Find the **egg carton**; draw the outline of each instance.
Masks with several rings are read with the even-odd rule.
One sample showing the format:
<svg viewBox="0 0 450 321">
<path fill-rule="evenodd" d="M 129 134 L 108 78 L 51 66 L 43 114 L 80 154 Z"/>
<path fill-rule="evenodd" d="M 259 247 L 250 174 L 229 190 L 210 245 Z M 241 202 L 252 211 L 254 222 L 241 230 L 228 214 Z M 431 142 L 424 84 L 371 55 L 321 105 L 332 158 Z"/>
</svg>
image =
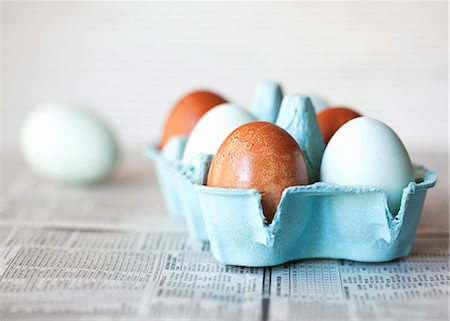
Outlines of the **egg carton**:
<svg viewBox="0 0 450 321">
<path fill-rule="evenodd" d="M 271 224 L 267 224 L 263 216 L 260 194 L 255 190 L 225 189 L 197 185 L 205 224 L 208 232 L 212 251 L 217 260 L 225 264 L 245 266 L 274 266 L 293 260 L 315 258 L 329 258 L 368 262 L 377 262 L 388 261 L 409 255 L 422 209 L 427 189 L 433 187 L 436 181 L 435 173 L 422 167 L 415 167 L 417 182 L 411 182 L 403 191 L 401 207 L 397 215 L 393 216 L 388 209 L 386 195 L 381 189 L 366 187 L 343 187 L 319 182 L 311 185 L 285 188 L 277 211 Z"/>
<path fill-rule="evenodd" d="M 389 261 L 409 254 L 422 210 L 427 190 L 435 185 L 436 175 L 433 171 L 420 166 L 415 166 L 415 180 L 404 189 L 399 212 L 395 215 L 389 211 L 386 195 L 382 189 L 370 187 L 348 187 L 319 182 L 303 186 L 288 187 L 284 191 L 273 220 L 269 225 L 265 219 L 261 204 L 261 196 L 257 190 L 216 188 L 205 186 L 212 155 L 199 155 L 186 165 L 180 161 L 187 137 L 173 137 L 161 153 L 156 144 L 148 147 L 148 155 L 153 159 L 170 214 L 185 221 L 191 235 L 197 238 L 210 241 L 212 253 L 220 263 L 244 266 L 272 266 L 299 259 L 318 258 L 331 258 L 370 262 Z M 321 159 L 324 147 L 317 124 L 313 107 L 308 97 L 299 95 L 284 97 L 276 123 L 290 133 L 299 144 L 304 154 L 310 176 L 310 182 L 318 181 Z"/>
</svg>

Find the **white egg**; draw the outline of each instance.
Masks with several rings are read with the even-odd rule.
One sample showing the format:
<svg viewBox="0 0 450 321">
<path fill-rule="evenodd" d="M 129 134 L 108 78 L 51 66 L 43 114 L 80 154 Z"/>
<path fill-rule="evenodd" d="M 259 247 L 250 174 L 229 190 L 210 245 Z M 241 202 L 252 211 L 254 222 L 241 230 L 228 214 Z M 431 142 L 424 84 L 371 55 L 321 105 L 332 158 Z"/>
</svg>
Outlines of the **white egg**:
<svg viewBox="0 0 450 321">
<path fill-rule="evenodd" d="M 236 128 L 246 123 L 257 120 L 250 112 L 243 108 L 229 103 L 224 103 L 213 108 L 204 115 L 201 118 L 193 129 L 187 142 L 183 157 L 183 162 L 187 163 L 195 156 L 199 154 L 215 154 L 218 149 L 227 136 Z"/>
<path fill-rule="evenodd" d="M 118 148 L 116 140 L 112 133 L 102 121 L 86 110 L 77 106 L 68 104 L 46 103 L 39 106 L 27 116 L 22 127 L 21 138 L 21 146 L 24 157 L 29 164 L 37 173 L 50 178 L 70 183 L 94 183 L 108 176 L 114 169 L 118 159 Z"/>
<path fill-rule="evenodd" d="M 321 165 L 321 180 L 325 182 L 350 186 L 361 185 L 381 188 L 385 191 L 389 208 L 392 214 L 396 215 L 399 209 L 403 190 L 410 182 L 414 180 L 413 169 L 409 156 L 402 142 L 393 130 L 385 124 L 377 120 L 366 117 L 359 117 L 346 123 L 335 133 L 325 149 Z"/>
</svg>

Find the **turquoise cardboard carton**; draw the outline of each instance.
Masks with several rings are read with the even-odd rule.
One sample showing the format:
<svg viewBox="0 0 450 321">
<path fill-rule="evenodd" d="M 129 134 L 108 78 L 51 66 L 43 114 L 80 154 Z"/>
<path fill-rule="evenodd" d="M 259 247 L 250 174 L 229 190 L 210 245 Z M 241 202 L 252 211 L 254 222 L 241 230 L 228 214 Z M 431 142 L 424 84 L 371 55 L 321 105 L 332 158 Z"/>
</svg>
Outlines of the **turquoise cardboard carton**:
<svg viewBox="0 0 450 321">
<path fill-rule="evenodd" d="M 301 95 L 284 96 L 280 108 L 268 103 L 266 107 L 272 111 L 265 116 L 275 119 L 273 114 L 278 113 L 275 123 L 291 134 L 302 149 L 308 168 L 310 185 L 285 188 L 277 212 L 271 224 L 267 224 L 262 211 L 260 194 L 255 190 L 212 188 L 205 186 L 212 155 L 197 155 L 188 165 L 181 162 L 187 137 L 173 137 L 160 152 L 156 145 L 150 145 L 146 153 L 153 159 L 169 213 L 174 217 L 184 220 L 192 236 L 210 241 L 213 255 L 222 263 L 245 266 L 272 266 L 299 259 L 316 258 L 334 258 L 368 262 L 379 262 L 392 260 L 409 254 L 422 210 L 426 193 L 437 182 L 434 171 L 415 166 L 415 181 L 410 183 L 403 191 L 401 207 L 398 213 L 389 213 L 384 191 L 376 188 L 340 186 L 317 182 L 320 173 L 320 163 L 325 146 L 319 130 L 313 105 L 308 97 Z M 258 94 L 272 92 L 274 99 L 269 101 L 277 102 L 282 91 L 274 89 L 275 83 L 266 82 L 259 87 Z"/>
<path fill-rule="evenodd" d="M 369 262 L 379 262 L 392 260 L 409 254 L 422 210 L 427 189 L 433 187 L 436 181 L 435 172 L 416 166 L 416 182 L 412 182 L 404 189 L 400 211 L 395 215 L 389 212 L 385 194 L 381 189 L 366 187 L 346 187 L 327 184 L 320 182 L 305 186 L 290 187 L 285 190 L 272 223 L 268 225 L 264 217 L 260 201 L 261 195 L 255 190 L 226 189 L 197 185 L 206 227 L 208 232 L 213 254 L 220 263 L 235 265 L 259 267 L 278 265 L 292 260 L 314 258 L 330 258 Z"/>
</svg>

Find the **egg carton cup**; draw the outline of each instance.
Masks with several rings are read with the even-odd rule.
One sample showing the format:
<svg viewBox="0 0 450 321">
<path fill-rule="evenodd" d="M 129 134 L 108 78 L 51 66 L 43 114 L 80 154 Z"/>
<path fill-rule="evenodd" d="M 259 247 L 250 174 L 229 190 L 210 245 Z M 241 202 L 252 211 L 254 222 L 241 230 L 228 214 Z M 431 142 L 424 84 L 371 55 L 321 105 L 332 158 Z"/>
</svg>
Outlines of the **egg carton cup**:
<svg viewBox="0 0 450 321">
<path fill-rule="evenodd" d="M 194 187 L 195 183 L 200 184 L 205 184 L 204 180 L 205 174 L 209 168 L 212 156 L 201 154 L 194 158 L 190 165 L 186 166 L 181 163 L 179 155 L 184 151 L 185 141 L 186 137 L 176 137 L 168 141 L 174 148 L 165 149 L 165 153 L 161 152 L 158 148 L 156 144 L 150 144 L 146 150 L 145 155 L 151 158 L 154 163 L 158 179 L 165 201 L 169 215 L 174 218 L 185 222 L 190 233 L 194 237 L 201 240 L 208 240 L 208 236 L 204 222 L 198 194 Z"/>
<path fill-rule="evenodd" d="M 409 255 L 422 210 L 427 190 L 435 185 L 437 175 L 432 171 L 419 166 L 415 166 L 416 181 L 409 184 L 403 191 L 400 210 L 395 216 L 389 211 L 385 192 L 379 188 L 365 187 L 345 187 L 319 182 L 311 185 L 290 187 L 284 190 L 278 209 L 271 224 L 266 223 L 261 204 L 261 196 L 257 190 L 227 189 L 196 185 L 213 255 L 223 264 L 257 267 L 278 265 L 292 260 L 318 258 L 342 259 L 366 262 L 379 262 L 388 261 Z"/>
</svg>

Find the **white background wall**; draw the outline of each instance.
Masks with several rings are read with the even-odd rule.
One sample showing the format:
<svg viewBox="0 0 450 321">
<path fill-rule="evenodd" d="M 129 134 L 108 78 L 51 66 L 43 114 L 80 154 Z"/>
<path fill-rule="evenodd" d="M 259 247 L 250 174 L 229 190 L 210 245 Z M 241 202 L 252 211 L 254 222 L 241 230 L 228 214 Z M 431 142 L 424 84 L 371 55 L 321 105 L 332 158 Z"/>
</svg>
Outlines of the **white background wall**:
<svg viewBox="0 0 450 321">
<path fill-rule="evenodd" d="M 3 103 L 2 136 L 5 146 L 17 146 L 21 122 L 29 110 L 37 103 L 48 100 L 78 101 L 91 105 L 113 125 L 125 147 L 138 146 L 150 140 L 158 139 L 167 112 L 182 93 L 198 87 L 209 87 L 217 90 L 236 102 L 245 106 L 250 102 L 252 91 L 257 81 L 270 78 L 281 80 L 287 93 L 311 92 L 321 94 L 332 102 L 353 106 L 365 114 L 383 120 L 396 130 L 410 150 L 446 150 L 448 129 L 447 96 L 448 47 L 447 2 L 367 2 L 218 3 L 117 3 L 113 2 L 43 3 L 4 2 L 2 13 Z"/>
</svg>

